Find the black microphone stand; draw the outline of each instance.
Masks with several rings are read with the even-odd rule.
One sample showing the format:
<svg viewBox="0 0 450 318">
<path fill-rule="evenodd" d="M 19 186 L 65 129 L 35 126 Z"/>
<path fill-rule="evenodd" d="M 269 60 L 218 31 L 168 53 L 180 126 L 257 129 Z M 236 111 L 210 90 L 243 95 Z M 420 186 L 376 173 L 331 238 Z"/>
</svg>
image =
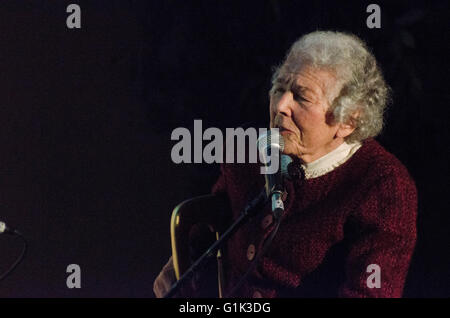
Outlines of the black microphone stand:
<svg viewBox="0 0 450 318">
<path fill-rule="evenodd" d="M 240 227 L 248 221 L 250 217 L 256 215 L 266 204 L 269 201 L 266 192 L 265 187 L 256 198 L 249 203 L 241 214 L 235 221 L 219 238 L 219 239 L 212 244 L 190 267 L 180 278 L 179 280 L 174 283 L 168 293 L 163 298 L 169 298 L 173 296 L 183 285 L 187 281 L 192 277 L 194 273 L 203 263 L 210 255 L 214 255 L 227 241 L 231 235 L 235 233 Z"/>
</svg>

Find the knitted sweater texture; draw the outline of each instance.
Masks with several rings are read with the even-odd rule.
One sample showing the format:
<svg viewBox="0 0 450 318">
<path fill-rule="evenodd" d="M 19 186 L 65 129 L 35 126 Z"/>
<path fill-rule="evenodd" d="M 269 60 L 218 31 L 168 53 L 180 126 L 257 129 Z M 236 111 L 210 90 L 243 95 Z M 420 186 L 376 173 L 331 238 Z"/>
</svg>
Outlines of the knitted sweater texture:
<svg viewBox="0 0 450 318">
<path fill-rule="evenodd" d="M 313 179 L 286 181 L 285 212 L 279 230 L 266 254 L 262 258 L 254 272 L 250 274 L 241 288 L 232 296 L 241 297 L 401 297 L 410 262 L 416 241 L 417 196 L 414 182 L 406 169 L 395 156 L 389 153 L 375 139 L 367 139 L 356 153 L 343 164 L 325 175 Z M 275 228 L 269 206 L 233 235 L 225 250 L 226 285 L 225 292 L 230 291 L 260 251 L 265 240 Z M 233 218 L 237 218 L 248 202 L 258 194 L 264 185 L 264 178 L 256 164 L 222 164 L 221 175 L 213 188 L 213 193 L 227 196 L 230 202 Z"/>
</svg>

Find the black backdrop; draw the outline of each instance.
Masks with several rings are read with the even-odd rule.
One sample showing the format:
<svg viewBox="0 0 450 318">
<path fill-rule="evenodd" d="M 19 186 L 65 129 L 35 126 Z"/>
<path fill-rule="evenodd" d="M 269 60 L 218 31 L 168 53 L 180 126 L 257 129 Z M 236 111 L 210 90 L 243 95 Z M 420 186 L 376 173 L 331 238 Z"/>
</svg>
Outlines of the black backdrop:
<svg viewBox="0 0 450 318">
<path fill-rule="evenodd" d="M 29 240 L 30 248 L 24 262 L 6 279 L 0 283 L 0 297 L 153 297 L 152 282 L 170 254 L 169 220 L 172 208 L 183 199 L 208 192 L 218 173 L 218 166 L 202 164 L 176 165 L 170 159 L 172 129 L 179 127 L 192 128 L 194 119 L 203 119 L 203 127 L 234 127 L 249 121 L 264 124 L 267 118 L 267 94 L 272 66 L 280 62 L 292 42 L 304 33 L 318 29 L 330 29 L 353 32 L 366 40 L 383 67 L 387 81 L 394 89 L 394 103 L 387 113 L 387 126 L 379 141 L 402 160 L 416 180 L 419 192 L 419 238 L 405 289 L 406 297 L 450 296 L 450 252 L 448 194 L 448 82 L 448 5 L 446 1 L 415 3 L 408 1 L 378 2 L 382 15 L 382 29 L 368 29 L 366 7 L 372 2 L 288 1 L 43 1 L 0 1 L 0 219 L 21 230 Z M 20 251 L 20 242 L 8 236 L 0 236 L 0 271 L 6 269 Z M 78 2 L 82 11 L 82 29 L 69 30 L 66 26 L 66 5 Z M 82 289 L 66 288 L 66 266 L 73 263 L 80 264 L 82 272 Z"/>
</svg>

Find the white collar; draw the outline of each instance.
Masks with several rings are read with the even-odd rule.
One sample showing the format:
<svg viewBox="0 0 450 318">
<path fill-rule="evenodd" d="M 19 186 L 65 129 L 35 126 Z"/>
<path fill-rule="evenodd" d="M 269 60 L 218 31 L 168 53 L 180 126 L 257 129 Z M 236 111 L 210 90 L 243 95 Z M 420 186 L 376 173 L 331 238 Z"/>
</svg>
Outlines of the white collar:
<svg viewBox="0 0 450 318">
<path fill-rule="evenodd" d="M 357 142 L 349 144 L 344 141 L 339 147 L 312 162 L 301 164 L 305 172 L 305 178 L 310 179 L 318 177 L 323 175 L 333 170 L 337 167 L 341 165 L 349 159 L 362 145 L 360 142 Z"/>
</svg>

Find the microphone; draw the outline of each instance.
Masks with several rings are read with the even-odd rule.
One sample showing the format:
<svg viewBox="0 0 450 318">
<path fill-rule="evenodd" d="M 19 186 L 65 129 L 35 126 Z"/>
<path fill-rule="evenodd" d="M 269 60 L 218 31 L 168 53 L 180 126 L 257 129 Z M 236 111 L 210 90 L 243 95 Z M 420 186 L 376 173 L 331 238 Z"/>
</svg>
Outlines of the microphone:
<svg viewBox="0 0 450 318">
<path fill-rule="evenodd" d="M 305 172 L 299 160 L 296 159 L 294 160 L 291 159 L 289 163 L 287 164 L 286 169 L 288 177 L 287 178 L 292 181 L 304 181 L 305 179 Z"/>
<path fill-rule="evenodd" d="M 17 235 L 19 234 L 17 230 L 11 229 L 8 227 L 7 226 L 4 222 L 0 221 L 0 234 L 4 234 L 2 233 L 13 235 Z"/>
<path fill-rule="evenodd" d="M 287 168 L 292 160 L 289 156 L 280 154 L 284 149 L 284 140 L 278 129 L 271 129 L 258 138 L 258 150 L 260 155 L 260 159 L 264 164 L 265 166 L 261 168 L 261 172 L 265 175 L 266 182 L 265 187 L 267 197 L 271 200 L 272 206 L 272 211 L 277 219 L 279 218 L 284 211 L 284 204 L 282 198 L 284 190 L 284 178 L 287 174 Z"/>
</svg>

